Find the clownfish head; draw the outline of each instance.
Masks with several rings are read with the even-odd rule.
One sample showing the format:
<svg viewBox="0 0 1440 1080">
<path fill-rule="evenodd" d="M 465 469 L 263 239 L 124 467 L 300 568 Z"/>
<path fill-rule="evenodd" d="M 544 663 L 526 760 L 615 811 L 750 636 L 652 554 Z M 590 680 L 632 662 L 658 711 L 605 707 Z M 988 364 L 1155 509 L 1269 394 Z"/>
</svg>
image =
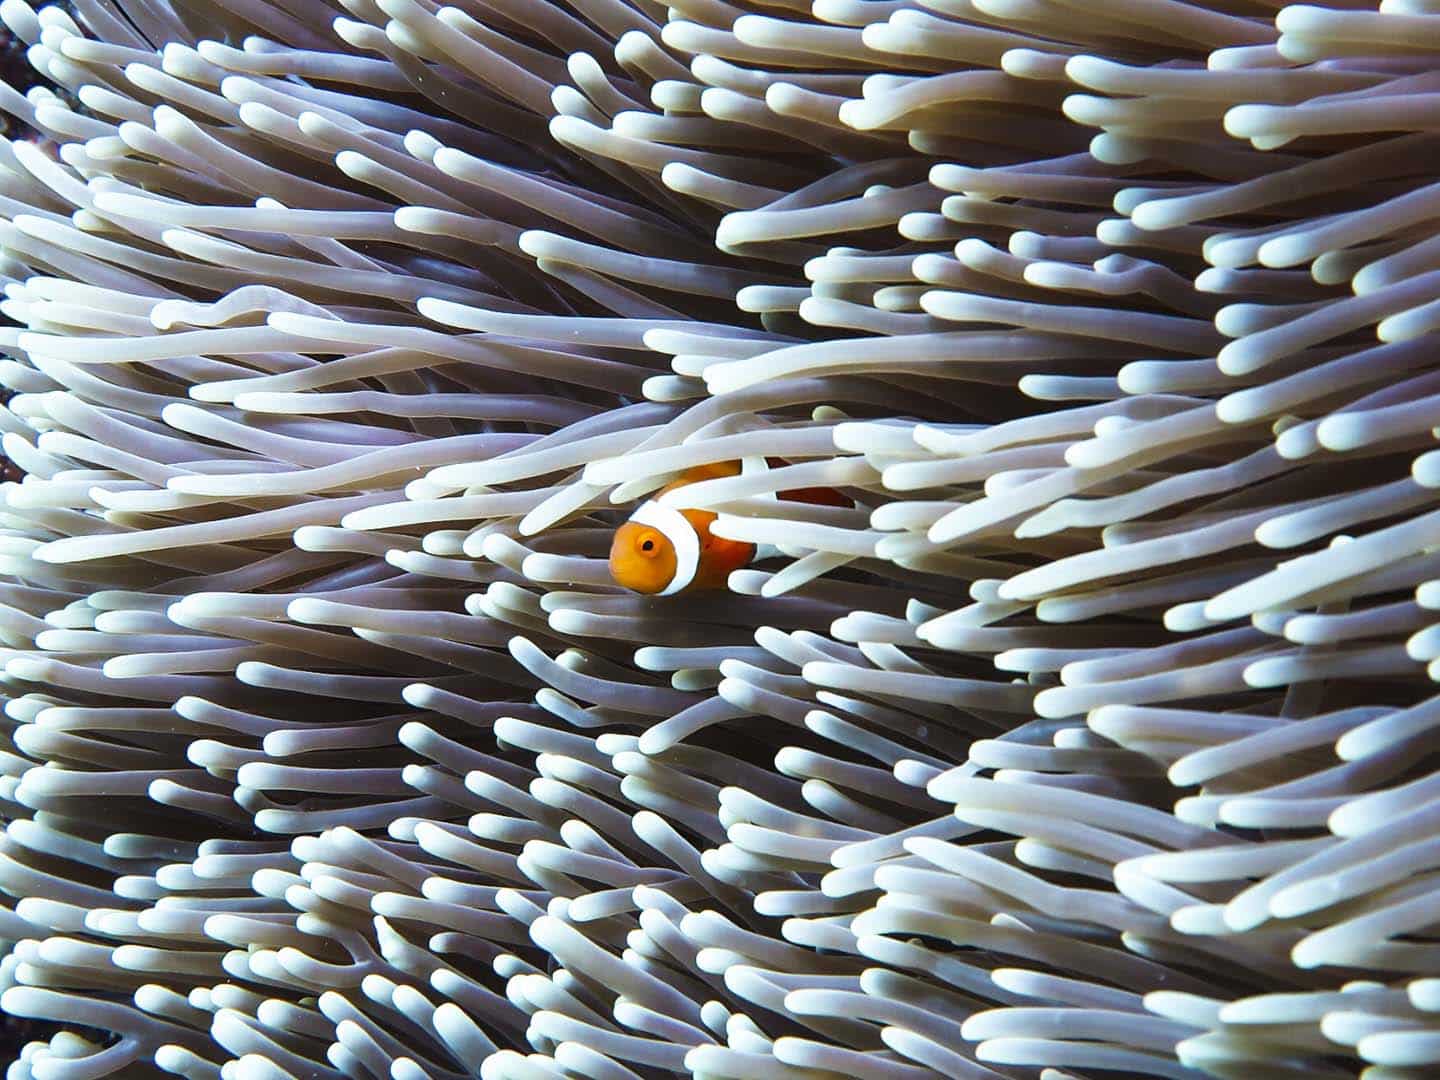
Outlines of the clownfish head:
<svg viewBox="0 0 1440 1080">
<path fill-rule="evenodd" d="M 609 557 L 610 572 L 616 583 L 635 592 L 649 595 L 662 592 L 674 577 L 676 562 L 674 546 L 664 534 L 654 527 L 629 521 L 616 530 Z"/>
<path fill-rule="evenodd" d="M 609 560 L 611 574 L 616 583 L 634 592 L 650 595 L 671 595 L 679 592 L 695 581 L 700 559 L 700 539 L 690 521 L 676 509 L 651 501 L 638 508 L 630 520 L 618 528 L 613 539 Z"/>
</svg>

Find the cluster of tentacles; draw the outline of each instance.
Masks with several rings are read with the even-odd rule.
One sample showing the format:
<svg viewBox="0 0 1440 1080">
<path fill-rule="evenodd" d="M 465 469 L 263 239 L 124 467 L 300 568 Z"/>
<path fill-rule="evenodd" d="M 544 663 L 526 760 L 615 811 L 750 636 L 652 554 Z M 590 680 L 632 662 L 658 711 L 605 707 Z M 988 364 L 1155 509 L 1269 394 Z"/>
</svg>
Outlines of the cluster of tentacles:
<svg viewBox="0 0 1440 1080">
<path fill-rule="evenodd" d="M 1245 0 L 458 0 L 80 0 L 41 9 L 3 0 L 0 16 L 35 75 L 0 83 L 0 247 L 3 452 L 25 475 L 1 486 L 0 1010 L 33 1023 L 9 1080 L 185 1077 L 191 1080 L 917 1080 L 1131 1076 L 1411 1080 L 1440 1067 L 1440 666 L 1440 295 L 1440 6 L 1433 0 L 1286 7 Z M 718 512 L 715 533 L 767 547 L 725 590 L 649 599 L 613 586 L 604 555 L 627 508 L 699 464 L 770 461 L 663 497 Z M 852 505 L 805 505 L 772 494 L 835 487 Z"/>
</svg>

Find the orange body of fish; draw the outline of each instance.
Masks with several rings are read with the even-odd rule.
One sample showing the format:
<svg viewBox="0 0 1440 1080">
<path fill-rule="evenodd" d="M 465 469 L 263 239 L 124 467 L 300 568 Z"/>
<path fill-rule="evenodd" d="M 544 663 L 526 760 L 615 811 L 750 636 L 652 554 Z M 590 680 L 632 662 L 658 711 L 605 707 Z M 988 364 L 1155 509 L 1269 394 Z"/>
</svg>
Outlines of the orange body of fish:
<svg viewBox="0 0 1440 1080">
<path fill-rule="evenodd" d="M 608 562 L 615 583 L 635 592 L 650 595 L 669 595 L 724 587 L 731 572 L 746 565 L 755 557 L 755 545 L 712 535 L 711 526 L 718 515 L 705 509 L 677 509 L 651 499 L 640 506 L 626 523 L 617 528 Z M 740 467 L 736 462 L 703 465 L 682 473 L 682 477 L 659 491 L 659 495 L 696 481 L 739 475 Z M 849 506 L 851 501 L 833 489 L 809 488 L 782 492 L 780 499 L 824 505 Z"/>
</svg>

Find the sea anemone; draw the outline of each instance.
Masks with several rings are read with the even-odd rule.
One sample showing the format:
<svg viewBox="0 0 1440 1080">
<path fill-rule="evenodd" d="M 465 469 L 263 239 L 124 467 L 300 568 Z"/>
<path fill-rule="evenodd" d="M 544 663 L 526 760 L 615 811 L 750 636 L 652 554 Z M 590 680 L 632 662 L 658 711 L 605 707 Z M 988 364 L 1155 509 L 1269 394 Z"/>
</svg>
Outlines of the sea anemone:
<svg viewBox="0 0 1440 1080">
<path fill-rule="evenodd" d="M 483 1080 L 1014 1080 L 1114 1076 L 1418 1080 L 1440 1069 L 1440 696 L 1440 450 L 1440 7 L 1432 0 L 1280 7 L 1260 0 L 673 0 L 214 0 L 2 0 L 10 51 L 0 92 L 1 410 L 7 477 L 1 488 L 0 1006 L 20 1035 L 8 1079 Z M 643 498 L 715 513 L 714 535 L 761 548 L 722 588 L 646 597 L 616 586 L 605 562 L 613 533 Z M 843 496 L 824 505 L 774 497 L 817 487 Z M 699 466 L 746 465 L 679 486 Z"/>
</svg>

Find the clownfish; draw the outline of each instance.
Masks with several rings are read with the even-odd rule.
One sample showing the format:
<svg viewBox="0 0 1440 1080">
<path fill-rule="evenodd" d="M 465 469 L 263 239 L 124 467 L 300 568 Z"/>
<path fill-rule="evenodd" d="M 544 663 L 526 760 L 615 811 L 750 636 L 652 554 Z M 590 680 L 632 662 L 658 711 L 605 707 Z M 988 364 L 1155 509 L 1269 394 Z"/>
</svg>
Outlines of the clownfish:
<svg viewBox="0 0 1440 1080">
<path fill-rule="evenodd" d="M 617 584 L 636 593 L 665 596 L 725 586 L 730 573 L 753 561 L 756 545 L 712 535 L 711 526 L 718 516 L 709 510 L 689 508 L 680 509 L 658 502 L 659 495 L 697 481 L 738 475 L 742 470 L 737 462 L 707 464 L 690 469 L 643 504 L 616 530 L 609 557 L 610 574 Z M 830 489 L 809 488 L 783 492 L 779 497 L 789 501 L 839 506 L 853 505 L 843 495 Z"/>
</svg>

